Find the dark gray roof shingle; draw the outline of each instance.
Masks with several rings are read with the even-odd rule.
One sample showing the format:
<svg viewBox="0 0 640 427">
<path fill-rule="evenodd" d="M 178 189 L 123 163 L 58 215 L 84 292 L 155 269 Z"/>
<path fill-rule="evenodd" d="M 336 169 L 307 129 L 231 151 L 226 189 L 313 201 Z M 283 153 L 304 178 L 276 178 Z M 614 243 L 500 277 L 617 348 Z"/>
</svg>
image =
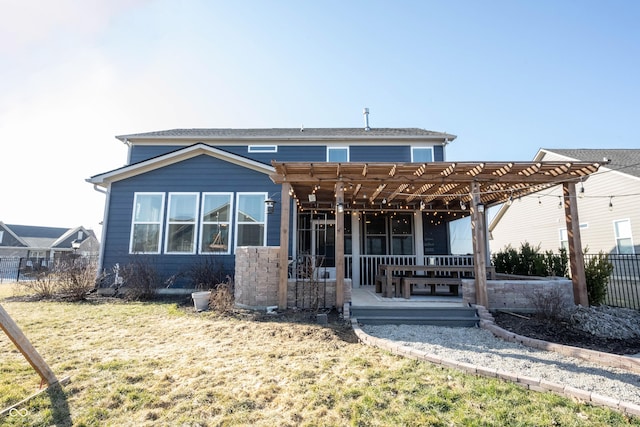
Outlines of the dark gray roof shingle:
<svg viewBox="0 0 640 427">
<path fill-rule="evenodd" d="M 607 168 L 625 173 L 633 176 L 640 177 L 640 149 L 544 149 L 551 152 L 577 160 L 583 161 L 602 162 L 604 158 L 610 159 L 610 163 L 603 165 Z"/>
<path fill-rule="evenodd" d="M 417 128 L 373 128 L 368 131 L 363 128 L 277 128 L 255 129 L 207 129 L 197 128 L 195 129 L 175 129 L 117 136 L 119 140 L 142 138 L 148 138 L 169 139 L 173 138 L 196 139 L 201 138 L 205 139 L 250 138 L 307 138 L 312 137 L 324 138 L 389 137 L 437 137 L 453 140 L 457 137 L 454 135 Z"/>
</svg>

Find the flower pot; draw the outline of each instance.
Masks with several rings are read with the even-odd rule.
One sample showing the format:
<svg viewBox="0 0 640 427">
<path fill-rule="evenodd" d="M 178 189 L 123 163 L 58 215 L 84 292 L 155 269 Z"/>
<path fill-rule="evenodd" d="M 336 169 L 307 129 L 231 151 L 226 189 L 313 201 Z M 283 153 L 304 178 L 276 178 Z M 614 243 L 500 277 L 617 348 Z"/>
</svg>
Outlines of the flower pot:
<svg viewBox="0 0 640 427">
<path fill-rule="evenodd" d="M 208 310 L 209 306 L 209 302 L 211 294 L 211 291 L 203 291 L 199 292 L 195 292 L 191 294 L 194 302 L 194 306 L 196 311 L 204 311 Z"/>
</svg>

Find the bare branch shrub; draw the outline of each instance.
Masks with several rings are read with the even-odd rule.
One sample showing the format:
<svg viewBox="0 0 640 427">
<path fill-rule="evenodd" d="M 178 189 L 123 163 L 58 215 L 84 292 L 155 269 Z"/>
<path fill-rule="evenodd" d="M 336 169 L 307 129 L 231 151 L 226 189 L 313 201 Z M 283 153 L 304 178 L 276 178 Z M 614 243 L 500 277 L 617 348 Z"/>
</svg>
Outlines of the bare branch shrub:
<svg viewBox="0 0 640 427">
<path fill-rule="evenodd" d="M 535 315 L 543 319 L 559 320 L 565 317 L 567 312 L 568 307 L 562 290 L 558 287 L 553 287 L 544 291 L 536 291 L 529 297 L 531 304 L 535 311 Z"/>
<path fill-rule="evenodd" d="M 50 298 L 56 293 L 57 283 L 57 278 L 53 275 L 48 274 L 48 272 L 41 272 L 36 275 L 34 280 L 30 280 L 18 282 L 18 286 L 27 293 L 32 294 L 41 299 Z"/>
<path fill-rule="evenodd" d="M 227 313 L 233 310 L 234 306 L 234 298 L 233 283 L 230 279 L 228 283 L 219 283 L 216 288 L 212 290 L 209 302 L 209 308 L 215 311 L 222 313 Z"/>
<path fill-rule="evenodd" d="M 186 275 L 191 281 L 194 289 L 205 290 L 215 289 L 219 283 L 225 283 L 225 271 L 222 262 L 212 255 L 203 258 L 199 261 L 194 263 L 189 266 Z"/>
<path fill-rule="evenodd" d="M 120 268 L 119 274 L 123 279 L 123 284 L 118 291 L 127 299 L 134 300 L 149 300 L 155 297 L 162 281 L 157 269 L 150 260 L 142 257 L 134 257 L 130 263 Z"/>
<path fill-rule="evenodd" d="M 57 292 L 62 296 L 77 301 L 84 299 L 90 291 L 95 288 L 95 284 L 97 268 L 97 262 L 93 260 L 82 258 L 78 258 L 63 261 L 56 263 L 52 275 L 56 276 L 58 281 Z"/>
</svg>

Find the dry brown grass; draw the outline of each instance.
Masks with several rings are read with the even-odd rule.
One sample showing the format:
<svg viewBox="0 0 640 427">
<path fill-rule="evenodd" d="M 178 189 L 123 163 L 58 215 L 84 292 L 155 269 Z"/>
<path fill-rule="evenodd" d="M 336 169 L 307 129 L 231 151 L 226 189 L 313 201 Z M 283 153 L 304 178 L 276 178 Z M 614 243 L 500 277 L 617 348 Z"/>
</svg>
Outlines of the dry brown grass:
<svg viewBox="0 0 640 427">
<path fill-rule="evenodd" d="M 119 301 L 74 303 L 3 300 L 0 289 L 0 301 L 60 378 L 70 376 L 72 381 L 59 392 L 42 395 L 23 406 L 25 417 L 6 417 L 0 421 L 10 425 L 88 425 L 147 426 L 244 425 L 261 426 L 336 425 L 463 425 L 476 424 L 501 425 L 510 423 L 524 425 L 622 425 L 636 422 L 611 411 L 580 405 L 554 395 L 535 393 L 499 381 L 480 378 L 405 359 L 359 344 L 346 324 L 333 323 L 326 327 L 300 321 L 305 318 L 259 317 L 248 313 L 222 317 L 213 313 L 195 313 L 192 307 L 165 303 L 124 303 Z M 5 336 L 0 333 L 0 407 L 5 407 L 32 393 L 38 387 L 39 379 Z"/>
</svg>

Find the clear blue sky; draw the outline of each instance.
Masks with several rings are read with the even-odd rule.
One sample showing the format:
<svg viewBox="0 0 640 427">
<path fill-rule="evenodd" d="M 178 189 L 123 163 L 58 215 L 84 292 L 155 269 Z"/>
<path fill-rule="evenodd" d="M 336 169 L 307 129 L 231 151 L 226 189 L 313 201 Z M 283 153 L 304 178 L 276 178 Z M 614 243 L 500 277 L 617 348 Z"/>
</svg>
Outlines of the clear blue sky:
<svg viewBox="0 0 640 427">
<path fill-rule="evenodd" d="M 127 150 L 113 135 L 185 127 L 362 127 L 362 107 L 369 107 L 371 127 L 417 127 L 459 135 L 448 148 L 447 160 L 531 160 L 540 148 L 640 148 L 640 2 L 631 0 L 429 1 L 260 1 L 24 0 L 0 0 L 0 222 L 99 229 L 104 199 L 84 178 L 124 165 Z"/>
</svg>

